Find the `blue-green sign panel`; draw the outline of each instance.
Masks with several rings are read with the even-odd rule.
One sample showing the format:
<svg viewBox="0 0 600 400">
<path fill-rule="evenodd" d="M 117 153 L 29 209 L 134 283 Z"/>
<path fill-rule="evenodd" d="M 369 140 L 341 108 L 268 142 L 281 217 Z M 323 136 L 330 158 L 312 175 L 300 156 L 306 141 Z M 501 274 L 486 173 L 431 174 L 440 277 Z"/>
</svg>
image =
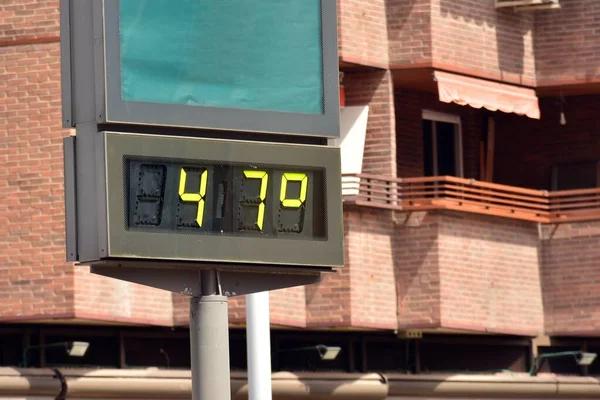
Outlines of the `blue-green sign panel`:
<svg viewBox="0 0 600 400">
<path fill-rule="evenodd" d="M 82 74 L 82 82 L 94 82 L 96 122 L 101 123 L 175 127 L 201 130 L 214 130 L 255 134 L 301 135 L 322 138 L 339 138 L 339 96 L 336 0 L 97 0 L 88 0 L 74 18 L 92 17 L 93 22 L 79 26 L 80 32 L 73 37 L 81 38 L 92 33 L 95 43 L 93 60 L 80 49 L 75 61 Z M 90 117 L 76 112 L 75 121 L 88 121 Z M 83 104 L 77 100 L 73 104 Z"/>
<path fill-rule="evenodd" d="M 268 111 L 274 111 L 321 115 L 324 111 L 323 59 L 321 0 L 136 0 L 120 2 L 121 87 L 123 101 Z"/>
</svg>

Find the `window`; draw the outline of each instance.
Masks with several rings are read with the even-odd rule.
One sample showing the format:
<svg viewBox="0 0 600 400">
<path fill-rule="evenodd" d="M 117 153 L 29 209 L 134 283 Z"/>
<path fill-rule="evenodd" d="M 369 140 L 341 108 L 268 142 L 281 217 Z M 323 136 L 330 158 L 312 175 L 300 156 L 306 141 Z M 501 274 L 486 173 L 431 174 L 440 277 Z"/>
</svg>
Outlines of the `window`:
<svg viewBox="0 0 600 400">
<path fill-rule="evenodd" d="M 461 177 L 463 176 L 462 148 L 462 137 L 460 117 L 452 115 L 445 114 L 424 110 L 423 116 L 424 171 L 426 176 L 443 176 L 447 175 Z"/>
<path fill-rule="evenodd" d="M 596 161 L 589 161 L 585 162 L 581 162 L 565 164 L 561 164 L 553 166 L 552 175 L 552 190 L 565 190 L 580 189 L 600 187 L 600 162 Z"/>
</svg>

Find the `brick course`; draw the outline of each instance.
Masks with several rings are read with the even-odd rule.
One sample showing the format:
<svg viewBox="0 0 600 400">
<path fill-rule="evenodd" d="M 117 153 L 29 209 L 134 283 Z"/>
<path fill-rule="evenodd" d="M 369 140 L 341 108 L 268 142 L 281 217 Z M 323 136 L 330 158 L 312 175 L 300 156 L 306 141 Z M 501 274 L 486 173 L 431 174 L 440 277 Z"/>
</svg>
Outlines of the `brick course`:
<svg viewBox="0 0 600 400">
<path fill-rule="evenodd" d="M 172 293 L 172 298 L 173 322 L 173 326 L 189 326 L 190 301 L 190 297 L 186 295 Z"/>
<path fill-rule="evenodd" d="M 543 227 L 542 254 L 543 264 L 541 275 L 544 290 L 543 295 L 546 319 L 545 326 L 547 334 L 559 336 L 600 336 L 600 298 L 598 264 L 600 257 L 600 222 L 596 221 L 582 223 L 564 224 Z"/>
<path fill-rule="evenodd" d="M 580 83 L 593 81 L 600 82 L 600 3 L 596 0 L 561 1 L 561 9 L 536 13 L 535 25 L 535 48 L 538 83 L 541 87 L 559 84 Z"/>
<path fill-rule="evenodd" d="M 41 318 L 73 315 L 74 281 L 72 266 L 65 263 L 64 237 L 63 172 L 61 139 L 68 133 L 61 129 L 59 71 L 59 52 L 57 43 L 18 47 L 0 47 L 0 103 L 0 191 L 0 226 L 1 232 L 0 251 L 1 279 L 0 302 L 5 306 L 0 309 L 0 319 L 29 318 Z"/>
<path fill-rule="evenodd" d="M 409 215 L 398 215 L 399 223 L 395 233 L 395 270 L 396 276 L 398 319 L 399 329 L 417 329 L 437 327 L 441 327 L 441 290 L 438 239 L 438 226 L 436 221 L 425 213 L 416 213 Z"/>
<path fill-rule="evenodd" d="M 453 69 L 498 80 L 531 86 L 535 85 L 535 65 L 533 53 L 533 23 L 534 15 L 530 13 L 515 13 L 511 10 L 496 10 L 492 0 L 431 0 L 432 14 L 432 44 L 433 62 L 441 67 L 448 65 Z"/>
<path fill-rule="evenodd" d="M 75 318 L 83 320 L 93 320 L 99 323 L 105 321 L 144 325 L 165 326 L 174 326 L 174 319 L 172 293 L 115 279 L 94 275 L 89 272 L 89 267 L 74 267 L 75 283 Z"/>
<path fill-rule="evenodd" d="M 401 217 L 396 236 L 396 269 L 398 276 L 398 316 L 400 329 L 445 329 L 484 333 L 512 334 L 534 336 L 543 331 L 543 314 L 539 268 L 537 227 L 533 224 L 461 213 L 433 212 L 412 214 Z"/>
<path fill-rule="evenodd" d="M 306 287 L 307 311 L 307 326 L 313 328 L 365 328 L 394 330 L 396 326 L 395 282 L 394 269 L 393 228 L 391 215 L 367 209 L 354 209 L 344 211 L 344 220 L 346 263 L 345 268 L 333 274 L 324 275 L 322 283 Z"/>
<path fill-rule="evenodd" d="M 306 290 L 304 286 L 289 288 L 270 292 L 270 320 L 272 325 L 276 326 L 301 328 L 306 327 L 307 323 L 306 319 L 307 315 L 306 302 Z"/>
<path fill-rule="evenodd" d="M 391 213 L 367 210 L 345 213 L 345 223 L 346 237 L 345 244 L 348 248 L 346 267 L 349 271 L 351 322 L 352 328 L 362 328 L 395 329 L 397 325 L 396 306 L 396 278 L 393 267 L 395 262 L 394 245 L 394 227 Z"/>
<path fill-rule="evenodd" d="M 338 10 L 338 42 L 340 60 L 347 62 L 376 67 L 387 68 L 389 62 L 387 22 L 386 13 L 386 2 L 382 0 L 337 0 Z"/>
<path fill-rule="evenodd" d="M 533 37 L 534 15 L 526 13 L 515 13 L 511 10 L 496 10 L 492 0 L 390 0 L 388 10 L 388 20 L 390 36 L 390 61 L 392 68 L 431 67 L 512 83 L 530 86 L 535 86 L 535 64 L 533 46 Z"/>
<path fill-rule="evenodd" d="M 432 41 L 431 0 L 388 0 L 388 24 L 390 55 L 390 64 L 394 66 L 400 66 L 430 64 L 433 56 Z"/>
<path fill-rule="evenodd" d="M 59 0 L 3 0 L 0 6 L 0 43 L 18 40 L 29 39 L 52 38 L 57 38 L 59 34 Z"/>
<path fill-rule="evenodd" d="M 351 324 L 351 317 L 350 298 L 351 294 L 350 279 L 350 268 L 343 268 L 335 273 L 323 275 L 320 283 L 306 286 L 306 315 L 307 327 L 312 328 L 322 328 L 349 327 Z M 344 234 L 346 239 L 348 233 L 348 223 L 346 218 L 344 218 Z M 345 246 L 345 258 L 347 259 L 351 250 L 351 246 Z"/>
<path fill-rule="evenodd" d="M 536 224 L 506 219 L 471 215 L 464 213 L 444 213 L 437 216 L 439 233 L 438 243 L 441 290 L 442 327 L 486 333 L 508 333 L 531 336 L 535 336 L 543 332 L 543 312 L 541 292 L 538 230 Z"/>
</svg>

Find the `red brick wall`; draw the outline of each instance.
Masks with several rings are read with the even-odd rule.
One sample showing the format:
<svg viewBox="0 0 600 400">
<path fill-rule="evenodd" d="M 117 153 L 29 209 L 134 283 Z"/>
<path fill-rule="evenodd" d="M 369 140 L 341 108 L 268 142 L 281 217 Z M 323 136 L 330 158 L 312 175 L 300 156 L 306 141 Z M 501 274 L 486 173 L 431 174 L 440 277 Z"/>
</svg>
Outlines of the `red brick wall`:
<svg viewBox="0 0 600 400">
<path fill-rule="evenodd" d="M 543 331 L 543 314 L 539 268 L 539 245 L 536 225 L 499 218 L 482 217 L 470 214 L 439 212 L 441 213 L 414 214 L 397 228 L 397 242 L 396 269 L 398 276 L 398 307 L 399 325 L 401 329 L 416 329 L 437 328 L 486 333 L 515 334 L 534 336 Z"/>
<path fill-rule="evenodd" d="M 534 16 L 528 13 L 515 13 L 511 10 L 496 10 L 492 0 L 390 0 L 388 17 L 391 65 L 395 68 L 418 67 L 433 67 L 486 78 L 531 86 L 535 86 L 535 64 L 533 46 L 533 36 Z"/>
<path fill-rule="evenodd" d="M 547 86 L 600 81 L 600 38 L 599 27 L 600 3 L 595 0 L 574 0 L 563 2 L 561 10 L 538 11 L 534 13 L 516 13 L 510 8 L 496 10 L 492 0 L 388 0 L 388 25 L 390 53 L 390 64 L 395 68 L 432 66 L 436 68 L 529 86 Z"/>
<path fill-rule="evenodd" d="M 340 60 L 363 65 L 385 68 L 389 65 L 388 51 L 389 47 L 387 37 L 386 2 L 382 0 L 338 0 L 338 40 Z"/>
<path fill-rule="evenodd" d="M 574 335 L 600 335 L 600 291 L 598 263 L 600 256 L 600 221 L 566 224 L 543 227 L 542 253 L 543 265 L 541 272 L 543 286 L 546 332 L 550 335 L 565 336 Z"/>
<path fill-rule="evenodd" d="M 0 7 L 0 43 L 8 41 L 17 40 L 38 38 L 57 37 L 59 34 L 59 0 L 39 0 L 35 1 L 27 0 L 2 0 Z"/>
<path fill-rule="evenodd" d="M 173 293 L 172 296 L 173 322 L 173 326 L 189 326 L 189 317 L 190 297 L 186 295 L 179 294 Z"/>
<path fill-rule="evenodd" d="M 441 327 L 441 290 L 438 241 L 438 228 L 436 219 L 425 213 L 414 213 L 410 215 L 397 215 L 399 223 L 395 233 L 395 267 L 397 291 L 397 304 L 398 324 L 400 329 L 416 329 L 436 327 Z"/>
<path fill-rule="evenodd" d="M 284 327 L 306 327 L 306 317 L 307 313 L 306 306 L 306 288 L 302 286 L 279 290 L 270 292 L 270 320 L 272 325 Z"/>
<path fill-rule="evenodd" d="M 494 1 L 482 0 L 431 0 L 432 10 L 432 33 L 433 61 L 441 66 L 448 65 L 465 72 L 494 79 L 533 86 L 535 82 L 535 65 L 533 47 L 533 26 L 534 15 L 530 13 L 515 13 L 511 10 L 495 10 Z"/>
<path fill-rule="evenodd" d="M 538 84 L 542 86 L 589 81 L 600 81 L 600 3 L 596 0 L 572 0 L 561 2 L 562 9 L 540 12 L 536 13 L 535 30 L 535 49 Z"/>
<path fill-rule="evenodd" d="M 0 318 L 5 319 L 28 316 L 32 318 L 73 314 L 73 268 L 65 263 L 62 144 L 61 138 L 68 132 L 61 130 L 59 44 L 41 44 L 32 46 L 0 47 L 0 158 L 2 167 L 0 171 L 0 299 Z M 2 35 L 12 34 L 10 28 L 1 29 Z"/>
<path fill-rule="evenodd" d="M 245 296 L 237 296 L 229 298 L 228 311 L 229 309 L 229 317 L 230 325 L 238 326 L 241 325 L 245 325 L 246 321 L 246 307 Z"/>
<path fill-rule="evenodd" d="M 60 57 L 58 43 L 0 47 L 0 159 L 1 163 L 0 174 L 0 296 L 0 320 L 23 319 L 72 318 L 74 314 L 74 279 L 72 266 L 65 263 L 63 190 L 62 137 L 68 133 L 61 128 L 60 100 Z M 58 1 L 38 2 L 6 0 L 0 4 L 0 45 L 10 41 L 51 36 L 56 37 L 58 33 Z"/>
<path fill-rule="evenodd" d="M 393 84 L 390 71 L 373 70 L 366 72 L 349 72 L 345 74 L 344 81 L 347 105 L 370 105 L 363 163 L 363 172 L 394 176 L 396 169 L 395 164 L 396 162 L 394 101 Z"/>
<path fill-rule="evenodd" d="M 394 330 L 397 324 L 396 316 L 394 262 L 392 217 L 388 213 L 363 209 L 344 211 L 344 220 L 346 263 L 345 268 L 333 274 L 324 275 L 322 283 L 306 287 L 307 313 L 307 326 L 311 328 L 370 328 Z"/>
<path fill-rule="evenodd" d="M 431 0 L 388 0 L 388 23 L 390 54 L 390 64 L 395 66 L 427 63 L 431 63 L 432 59 L 431 9 Z"/>
<path fill-rule="evenodd" d="M 464 173 L 466 178 L 472 178 L 479 179 L 479 144 L 482 130 L 483 112 L 469 107 L 443 103 L 438 100 L 437 94 L 407 90 L 397 90 L 395 94 L 396 104 L 396 141 L 397 177 L 419 177 L 424 175 L 422 110 L 426 109 L 460 116 L 462 124 Z"/>
<path fill-rule="evenodd" d="M 537 189 L 550 189 L 552 164 L 594 160 L 600 160 L 600 141 L 598 135 L 600 131 L 600 119 L 598 115 L 598 107 L 600 96 L 582 96 L 578 97 L 567 97 L 564 107 L 567 123 L 564 127 L 560 125 L 560 111 L 559 104 L 554 98 L 540 99 L 542 118 L 538 121 L 523 117 L 499 113 L 495 114 L 497 122 L 495 172 L 495 182 Z M 527 171 L 526 175 L 521 171 Z"/>
<path fill-rule="evenodd" d="M 132 324 L 167 326 L 174 326 L 172 294 L 168 292 L 97 275 L 90 274 L 88 267 L 75 267 L 75 315 L 77 319 L 92 320 L 98 323 L 107 322 L 118 322 Z"/>
<path fill-rule="evenodd" d="M 534 336 L 543 332 L 543 314 L 540 275 L 539 241 L 537 228 L 535 224 L 507 219 L 471 215 L 464 213 L 443 213 L 438 216 L 439 237 L 438 242 L 441 291 L 442 326 L 446 328 L 463 329 L 477 332 L 518 334 Z"/>
<path fill-rule="evenodd" d="M 352 327 L 361 328 L 395 329 L 397 325 L 396 306 L 396 278 L 394 270 L 395 257 L 394 250 L 394 227 L 392 213 L 364 209 L 354 212 L 345 212 L 346 245 L 349 249 L 345 265 L 349 270 L 351 291 L 350 295 L 351 323 Z"/>
<path fill-rule="evenodd" d="M 350 279 L 350 269 L 347 262 L 351 252 L 355 252 L 359 249 L 352 249 L 347 240 L 349 224 L 346 211 L 344 213 L 344 219 L 345 255 L 346 263 L 345 267 L 333 273 L 323 275 L 320 283 L 306 286 L 306 315 L 307 327 L 312 328 L 350 327 L 351 316 L 350 299 L 351 294 Z"/>
</svg>

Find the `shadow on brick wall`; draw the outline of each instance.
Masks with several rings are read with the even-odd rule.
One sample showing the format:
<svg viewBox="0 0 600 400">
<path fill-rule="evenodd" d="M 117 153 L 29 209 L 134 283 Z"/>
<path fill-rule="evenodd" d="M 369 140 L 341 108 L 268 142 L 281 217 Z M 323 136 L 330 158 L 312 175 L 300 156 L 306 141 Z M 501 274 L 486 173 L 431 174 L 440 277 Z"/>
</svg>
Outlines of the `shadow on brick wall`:
<svg viewBox="0 0 600 400">
<path fill-rule="evenodd" d="M 600 296 L 598 276 L 598 260 L 600 256 L 600 248 L 598 244 L 600 237 L 600 221 L 589 221 L 580 223 L 552 225 L 543 227 L 541 279 L 542 277 L 544 307 L 546 319 L 546 332 L 550 335 L 586 335 L 597 335 L 600 330 L 600 315 L 598 311 L 600 304 Z"/>
<path fill-rule="evenodd" d="M 389 33 L 398 30 L 403 30 L 407 24 L 413 24 L 414 12 L 423 12 L 428 10 L 423 6 L 423 2 L 419 0 L 392 0 L 387 2 L 388 28 Z"/>
<path fill-rule="evenodd" d="M 511 9 L 495 10 L 494 0 L 440 0 L 440 11 L 443 18 L 449 18 L 471 26 L 463 29 L 460 34 L 472 35 L 472 43 L 468 46 L 472 49 L 481 50 L 481 60 L 485 63 L 490 61 L 497 51 L 498 67 L 501 73 L 516 74 L 521 75 L 525 73 L 526 47 L 526 36 L 533 28 L 533 16 L 526 14 L 517 14 Z M 477 28 L 472 27 L 474 23 L 480 29 L 481 35 L 477 36 Z"/>
<path fill-rule="evenodd" d="M 438 227 L 436 221 L 428 217 L 427 213 L 413 213 L 404 216 L 406 220 L 400 222 L 395 228 L 394 271 L 396 287 L 398 325 L 399 329 L 421 329 L 427 327 L 437 327 L 441 324 L 439 259 L 438 238 Z"/>
</svg>

